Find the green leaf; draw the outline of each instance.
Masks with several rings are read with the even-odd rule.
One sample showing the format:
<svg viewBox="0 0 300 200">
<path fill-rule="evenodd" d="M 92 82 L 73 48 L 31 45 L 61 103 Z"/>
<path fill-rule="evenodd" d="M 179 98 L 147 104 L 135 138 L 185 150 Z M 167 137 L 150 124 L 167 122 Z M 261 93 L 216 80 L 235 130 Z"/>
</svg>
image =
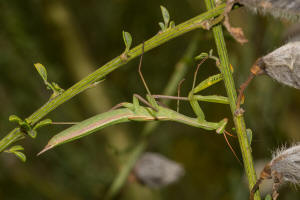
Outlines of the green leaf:
<svg viewBox="0 0 300 200">
<path fill-rule="evenodd" d="M 268 194 L 265 198 L 265 200 L 272 200 L 272 198 L 270 194 Z"/>
<path fill-rule="evenodd" d="M 52 124 L 52 120 L 50 119 L 46 119 L 44 120 L 43 120 L 39 122 L 35 125 L 33 129 L 35 130 L 41 127 L 46 126 Z"/>
<path fill-rule="evenodd" d="M 170 28 L 174 28 L 175 26 L 175 22 L 173 21 L 171 21 L 169 26 Z"/>
<path fill-rule="evenodd" d="M 9 121 L 12 122 L 17 122 L 19 125 L 23 120 L 22 119 L 15 115 L 10 115 L 9 117 Z"/>
<path fill-rule="evenodd" d="M 61 88 L 57 83 L 53 82 L 52 81 L 52 85 L 55 91 L 61 93 L 65 90 Z"/>
<path fill-rule="evenodd" d="M 20 145 L 17 145 L 13 146 L 8 150 L 10 152 L 21 151 L 25 149 Z"/>
<path fill-rule="evenodd" d="M 130 48 L 132 43 L 132 38 L 130 33 L 128 32 L 123 31 L 122 34 L 123 34 L 123 38 L 126 48 L 125 50 L 126 52 L 129 51 Z"/>
<path fill-rule="evenodd" d="M 34 65 L 39 74 L 42 78 L 44 81 L 45 82 L 47 82 L 47 71 L 45 67 L 41 64 L 39 63 L 38 63 L 34 64 Z"/>
<path fill-rule="evenodd" d="M 33 129 L 28 131 L 27 130 L 28 135 L 34 139 L 35 137 L 36 139 L 37 133 L 34 129 Z"/>
<path fill-rule="evenodd" d="M 249 144 L 251 145 L 252 139 L 252 130 L 250 129 L 246 129 L 247 136 Z"/>
<path fill-rule="evenodd" d="M 166 29 L 164 23 L 160 22 L 158 23 L 162 31 L 164 31 Z"/>
<path fill-rule="evenodd" d="M 209 54 L 205 52 L 202 53 L 194 58 L 197 60 L 200 60 L 209 56 Z"/>
<path fill-rule="evenodd" d="M 26 162 L 26 157 L 24 153 L 18 151 L 14 151 L 16 152 L 12 152 L 23 162 Z"/>
<path fill-rule="evenodd" d="M 165 27 L 168 27 L 169 19 L 170 21 L 170 16 L 168 11 L 164 6 L 160 6 L 162 14 L 164 21 Z"/>
</svg>

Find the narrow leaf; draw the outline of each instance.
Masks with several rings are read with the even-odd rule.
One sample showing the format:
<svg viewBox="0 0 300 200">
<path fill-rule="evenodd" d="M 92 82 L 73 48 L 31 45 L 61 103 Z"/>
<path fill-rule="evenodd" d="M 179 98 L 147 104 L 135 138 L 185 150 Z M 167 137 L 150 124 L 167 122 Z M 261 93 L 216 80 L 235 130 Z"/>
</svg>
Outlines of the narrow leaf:
<svg viewBox="0 0 300 200">
<path fill-rule="evenodd" d="M 246 132 L 249 144 L 251 145 L 252 139 L 252 130 L 250 129 L 246 129 Z"/>
<path fill-rule="evenodd" d="M 195 57 L 195 60 L 200 60 L 209 56 L 209 54 L 205 52 L 204 52 L 199 55 Z"/>
<path fill-rule="evenodd" d="M 42 64 L 38 63 L 34 64 L 34 65 L 39 74 L 42 78 L 44 81 L 45 82 L 47 82 L 47 73 L 46 69 Z"/>
<path fill-rule="evenodd" d="M 26 157 L 24 153 L 18 151 L 14 151 L 16 152 L 12 152 L 23 162 L 26 162 Z"/>
<path fill-rule="evenodd" d="M 23 120 L 22 119 L 15 115 L 10 115 L 9 117 L 9 121 L 12 122 L 17 122 L 19 125 Z"/>
<path fill-rule="evenodd" d="M 162 31 L 164 31 L 166 29 L 164 23 L 160 22 L 158 23 Z"/>
<path fill-rule="evenodd" d="M 28 135 L 34 139 L 35 137 L 36 139 L 37 133 L 36 131 L 32 129 L 33 130 L 29 130 L 28 133 Z"/>
<path fill-rule="evenodd" d="M 170 18 L 168 10 L 163 6 L 160 6 L 161 10 L 165 25 L 165 27 L 168 27 L 168 25 Z"/>
<path fill-rule="evenodd" d="M 43 120 L 36 124 L 33 129 L 35 130 L 41 127 L 52 124 L 52 120 L 50 119 L 46 119 L 44 120 Z"/>
<path fill-rule="evenodd" d="M 170 28 L 174 28 L 175 26 L 175 22 L 173 21 L 171 21 L 169 26 Z"/>
<path fill-rule="evenodd" d="M 123 31 L 122 34 L 123 34 L 123 38 L 126 48 L 125 52 L 126 51 L 129 51 L 130 48 L 132 43 L 132 38 L 130 33 L 125 31 Z"/>
<path fill-rule="evenodd" d="M 16 146 L 12 146 L 9 150 L 9 152 L 21 151 L 25 149 L 20 145 L 14 145 Z"/>
</svg>

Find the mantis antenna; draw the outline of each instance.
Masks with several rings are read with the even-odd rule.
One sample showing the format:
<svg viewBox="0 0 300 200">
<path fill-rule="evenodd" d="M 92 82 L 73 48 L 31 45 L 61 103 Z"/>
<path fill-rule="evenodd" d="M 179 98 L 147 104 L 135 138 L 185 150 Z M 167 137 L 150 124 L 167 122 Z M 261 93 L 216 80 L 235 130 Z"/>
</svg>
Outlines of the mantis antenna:
<svg viewBox="0 0 300 200">
<path fill-rule="evenodd" d="M 141 71 L 142 62 L 143 58 L 144 50 L 144 41 L 142 44 L 142 53 L 140 59 L 138 70 L 140 77 L 145 87 L 148 94 L 149 95 L 151 96 L 151 93 L 146 83 Z"/>
<path fill-rule="evenodd" d="M 194 75 L 193 83 L 192 90 L 194 90 L 194 86 L 195 88 L 197 74 L 200 67 L 208 58 L 208 56 L 204 58 L 203 58 L 199 64 L 198 64 L 196 69 Z"/>
<path fill-rule="evenodd" d="M 178 96 L 177 94 L 178 97 L 177 102 L 177 112 L 179 112 L 179 108 L 180 100 L 179 101 L 180 93 L 180 89 L 182 84 L 185 80 L 186 79 L 182 79 L 178 84 L 177 92 Z"/>
</svg>

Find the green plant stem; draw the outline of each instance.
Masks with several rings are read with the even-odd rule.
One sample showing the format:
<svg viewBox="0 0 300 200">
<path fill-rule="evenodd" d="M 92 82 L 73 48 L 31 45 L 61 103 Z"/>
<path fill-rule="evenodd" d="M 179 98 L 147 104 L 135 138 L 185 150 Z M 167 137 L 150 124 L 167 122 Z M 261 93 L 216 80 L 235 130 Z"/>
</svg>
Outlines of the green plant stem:
<svg viewBox="0 0 300 200">
<path fill-rule="evenodd" d="M 124 65 L 131 60 L 138 56 L 142 54 L 142 43 L 129 51 L 127 55 L 127 60 L 122 60 L 120 56 L 117 57 L 107 63 L 94 72 L 77 83 L 63 93 L 50 100 L 39 109 L 27 118 L 25 119 L 32 125 L 36 123 L 50 112 L 59 106 L 81 92 L 89 88 L 96 82 L 102 79 L 107 75 L 116 69 Z M 186 33 L 196 29 L 205 27 L 203 24 L 204 22 L 209 23 L 208 20 L 219 15 L 223 12 L 226 5 L 225 2 L 217 7 L 195 17 L 180 24 L 173 28 L 167 30 L 156 35 L 148 40 L 144 44 L 144 53 L 154 48 L 159 46 L 168 41 Z M 0 141 L 0 153 L 4 150 L 11 144 L 25 136 L 23 132 L 14 129 Z"/>
<path fill-rule="evenodd" d="M 218 25 L 213 28 L 213 32 L 221 65 L 220 70 L 224 77 L 224 82 L 229 100 L 230 106 L 232 112 L 240 147 L 241 149 L 245 170 L 248 180 L 249 191 L 250 191 L 256 182 L 256 175 L 253 163 L 252 155 L 251 151 L 251 147 L 248 140 L 246 132 L 246 128 L 243 115 L 235 116 L 237 95 L 233 78 L 230 68 L 228 56 L 224 38 L 222 29 L 222 25 Z M 205 0 L 205 3 L 208 10 L 214 8 L 214 0 Z M 260 200 L 259 192 L 257 192 L 254 199 L 256 200 Z"/>
<path fill-rule="evenodd" d="M 136 145 L 133 149 L 129 154 L 128 159 L 125 164 L 121 168 L 121 169 L 115 178 L 108 191 L 104 199 L 107 200 L 114 198 L 118 194 L 122 187 L 125 183 L 129 174 L 134 166 L 137 160 L 145 150 L 148 144 L 148 138 L 151 133 L 158 127 L 159 122 L 155 122 L 153 123 L 147 123 L 144 128 L 141 135 L 139 140 Z M 177 89 L 177 85 L 186 73 L 190 63 L 192 62 L 194 53 L 197 47 L 197 38 L 193 38 L 187 50 L 184 55 L 176 65 L 175 70 L 172 75 L 165 89 L 164 88 L 163 94 L 170 95 L 174 95 Z M 168 104 L 170 101 L 170 99 L 163 99 L 163 104 Z"/>
</svg>

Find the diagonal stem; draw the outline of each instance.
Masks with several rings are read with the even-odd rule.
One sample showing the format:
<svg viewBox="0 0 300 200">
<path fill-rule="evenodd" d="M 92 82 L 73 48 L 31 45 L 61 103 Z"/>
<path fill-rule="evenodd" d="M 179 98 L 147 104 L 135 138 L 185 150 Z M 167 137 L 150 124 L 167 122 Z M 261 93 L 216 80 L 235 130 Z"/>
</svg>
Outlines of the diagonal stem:
<svg viewBox="0 0 300 200">
<path fill-rule="evenodd" d="M 128 62 L 142 54 L 142 43 L 128 51 L 126 61 L 119 56 L 115 58 L 110 61 L 88 76 L 84 78 L 68 89 L 63 93 L 45 103 L 45 104 L 26 119 L 31 125 L 36 123 L 50 112 L 55 109 L 60 105 L 69 100 L 73 97 L 80 93 L 89 88 L 96 82 L 102 79 L 107 75 L 113 71 L 124 65 Z M 208 20 L 219 15 L 224 11 L 226 5 L 227 4 L 223 3 L 215 8 L 197 16 L 180 24 L 173 28 L 167 30 L 163 32 L 157 34 L 153 37 L 148 40 L 144 43 L 144 48 L 145 52 L 146 52 L 167 42 L 186 33 L 199 28 L 205 28 L 205 24 L 210 23 Z M 24 138 L 25 134 L 20 131 L 19 132 L 19 128 L 15 128 L 8 134 L 0 140 L 0 152 L 4 151 L 9 145 L 23 138 Z"/>
</svg>

